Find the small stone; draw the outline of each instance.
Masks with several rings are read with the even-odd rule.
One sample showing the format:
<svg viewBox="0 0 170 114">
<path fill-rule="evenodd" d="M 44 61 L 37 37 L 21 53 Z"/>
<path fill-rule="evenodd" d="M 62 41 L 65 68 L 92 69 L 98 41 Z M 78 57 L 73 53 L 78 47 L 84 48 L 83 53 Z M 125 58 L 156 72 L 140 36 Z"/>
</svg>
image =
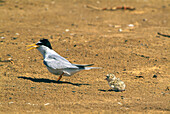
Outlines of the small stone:
<svg viewBox="0 0 170 114">
<path fill-rule="evenodd" d="M 157 78 L 157 75 L 153 75 L 153 78 Z"/>
<path fill-rule="evenodd" d="M 169 91 L 170 90 L 168 86 L 165 90 L 165 91 Z"/>
<path fill-rule="evenodd" d="M 122 103 L 120 102 L 117 103 L 120 105 L 122 105 Z"/>
<path fill-rule="evenodd" d="M 127 25 L 130 27 L 134 27 L 134 25 L 132 24 Z"/>
<path fill-rule="evenodd" d="M 129 40 L 125 40 L 125 44 L 127 41 Z"/>
<path fill-rule="evenodd" d="M 75 48 L 77 45 L 74 45 Z"/>
<path fill-rule="evenodd" d="M 121 99 L 124 99 L 124 96 L 121 96 Z"/>
<path fill-rule="evenodd" d="M 47 103 L 43 105 L 45 105 L 45 106 L 50 104 L 51 103 Z"/>
<path fill-rule="evenodd" d="M 5 37 L 1 37 L 1 39 L 5 39 Z"/>
<path fill-rule="evenodd" d="M 67 32 L 71 31 L 69 29 L 65 29 L 66 33 Z"/>
<path fill-rule="evenodd" d="M 7 56 L 11 57 L 10 53 L 9 55 L 8 53 Z"/>
<path fill-rule="evenodd" d="M 120 32 L 124 31 L 122 29 L 118 29 L 119 33 Z"/>
<path fill-rule="evenodd" d="M 16 37 L 12 37 L 12 40 L 16 40 L 18 38 Z"/>
<path fill-rule="evenodd" d="M 32 104 L 30 103 L 25 103 L 30 105 Z"/>
<path fill-rule="evenodd" d="M 9 102 L 9 104 L 15 103 L 13 102 Z"/>
<path fill-rule="evenodd" d="M 136 76 L 136 78 L 145 78 L 142 76 Z"/>
<path fill-rule="evenodd" d="M 17 35 L 21 35 L 19 33 L 15 33 Z"/>
<path fill-rule="evenodd" d="M 147 19 L 143 19 L 143 21 L 147 21 Z"/>
</svg>

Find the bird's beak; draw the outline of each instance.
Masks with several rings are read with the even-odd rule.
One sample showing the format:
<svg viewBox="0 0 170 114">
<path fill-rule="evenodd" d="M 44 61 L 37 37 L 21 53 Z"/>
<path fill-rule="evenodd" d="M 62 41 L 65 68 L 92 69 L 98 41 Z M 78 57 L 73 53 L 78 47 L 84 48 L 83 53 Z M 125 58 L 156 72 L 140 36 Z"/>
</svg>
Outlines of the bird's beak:
<svg viewBox="0 0 170 114">
<path fill-rule="evenodd" d="M 27 45 L 27 47 L 32 47 L 28 49 L 27 50 L 27 51 L 38 48 L 39 46 L 35 44 L 30 44 L 32 45 Z"/>
</svg>

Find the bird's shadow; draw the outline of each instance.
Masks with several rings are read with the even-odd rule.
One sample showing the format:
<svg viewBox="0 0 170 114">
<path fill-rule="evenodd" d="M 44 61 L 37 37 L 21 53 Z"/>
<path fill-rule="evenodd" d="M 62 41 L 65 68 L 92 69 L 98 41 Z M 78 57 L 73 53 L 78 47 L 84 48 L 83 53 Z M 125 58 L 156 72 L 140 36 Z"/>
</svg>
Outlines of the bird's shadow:
<svg viewBox="0 0 170 114">
<path fill-rule="evenodd" d="M 124 92 L 122 91 L 116 90 L 108 89 L 110 90 L 98 89 L 98 91 L 107 92 L 113 92 L 111 91 L 118 92 Z"/>
<path fill-rule="evenodd" d="M 90 84 L 75 83 L 64 81 L 59 81 L 47 79 L 41 78 L 34 78 L 28 77 L 20 76 L 17 78 L 20 78 L 33 81 L 34 82 L 38 82 L 51 83 L 64 84 L 70 84 L 75 86 L 88 85 Z"/>
</svg>

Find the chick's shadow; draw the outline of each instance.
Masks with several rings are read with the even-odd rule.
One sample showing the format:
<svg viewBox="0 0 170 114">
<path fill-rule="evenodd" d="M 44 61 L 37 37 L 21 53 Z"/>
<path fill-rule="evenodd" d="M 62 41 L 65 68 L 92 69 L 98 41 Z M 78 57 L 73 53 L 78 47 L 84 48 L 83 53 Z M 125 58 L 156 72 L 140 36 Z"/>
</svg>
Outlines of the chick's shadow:
<svg viewBox="0 0 170 114">
<path fill-rule="evenodd" d="M 88 85 L 90 84 L 87 84 L 75 83 L 64 81 L 59 81 L 47 79 L 41 78 L 35 78 L 27 77 L 19 76 L 18 78 L 29 80 L 33 81 L 34 82 L 40 82 L 38 83 L 42 82 L 47 83 L 51 83 L 64 84 L 70 84 L 75 86 Z"/>
<path fill-rule="evenodd" d="M 107 92 L 114 92 L 112 91 L 117 92 L 121 92 L 125 91 L 124 89 L 123 91 L 117 90 L 111 90 L 113 89 L 106 90 L 102 89 L 98 89 L 98 91 Z"/>
</svg>

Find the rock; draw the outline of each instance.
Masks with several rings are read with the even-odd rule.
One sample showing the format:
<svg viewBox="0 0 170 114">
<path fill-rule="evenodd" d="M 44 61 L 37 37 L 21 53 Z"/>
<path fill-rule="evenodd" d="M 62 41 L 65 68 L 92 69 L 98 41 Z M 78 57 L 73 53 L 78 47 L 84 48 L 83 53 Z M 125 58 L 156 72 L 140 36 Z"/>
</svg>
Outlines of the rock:
<svg viewBox="0 0 170 114">
<path fill-rule="evenodd" d="M 47 103 L 43 105 L 45 105 L 45 106 L 50 104 L 51 103 Z"/>
<path fill-rule="evenodd" d="M 5 37 L 0 37 L 1 39 L 5 39 Z"/>
<path fill-rule="evenodd" d="M 134 25 L 132 24 L 127 25 L 130 27 L 134 27 Z"/>
<path fill-rule="evenodd" d="M 71 31 L 69 29 L 65 29 L 66 33 L 67 32 Z"/>
<path fill-rule="evenodd" d="M 136 76 L 136 78 L 145 78 L 142 76 Z"/>
<path fill-rule="evenodd" d="M 157 75 L 153 75 L 153 78 L 157 78 Z"/>
<path fill-rule="evenodd" d="M 18 38 L 16 37 L 12 37 L 12 40 L 16 40 Z"/>
<path fill-rule="evenodd" d="M 122 29 L 118 29 L 119 33 L 120 32 L 124 31 Z"/>
</svg>

